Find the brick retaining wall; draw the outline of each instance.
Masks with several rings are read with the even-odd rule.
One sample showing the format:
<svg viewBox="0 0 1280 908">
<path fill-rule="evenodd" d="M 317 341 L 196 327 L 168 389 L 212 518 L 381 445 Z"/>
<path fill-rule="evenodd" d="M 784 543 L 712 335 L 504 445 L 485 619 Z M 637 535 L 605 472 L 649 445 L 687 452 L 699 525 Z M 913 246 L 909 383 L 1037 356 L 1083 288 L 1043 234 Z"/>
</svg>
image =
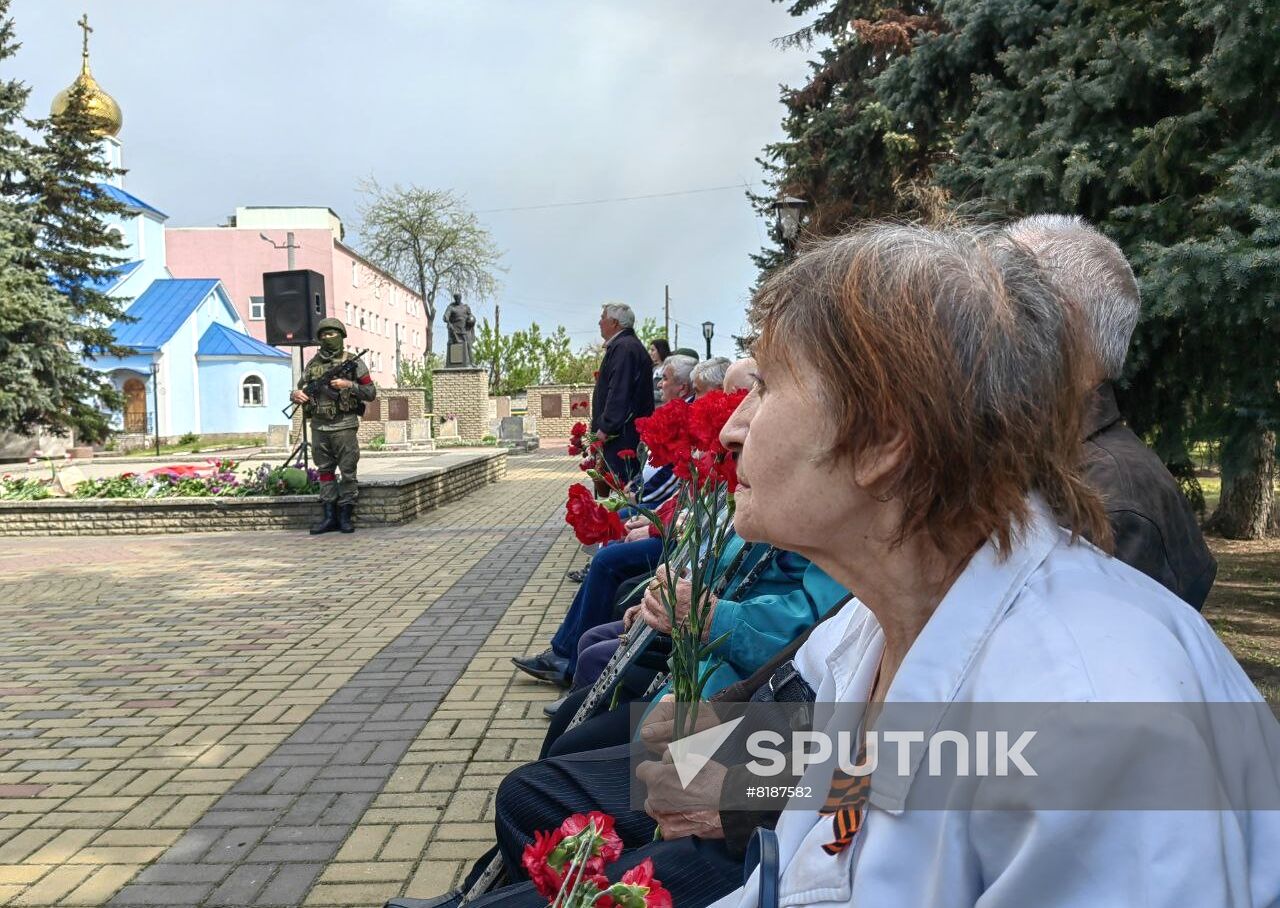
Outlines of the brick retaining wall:
<svg viewBox="0 0 1280 908">
<path fill-rule="evenodd" d="M 317 495 L 233 498 L 94 499 L 49 499 L 38 501 L 0 501 L 0 536 L 126 535 L 304 528 L 318 517 L 319 505 Z M 484 485 L 501 479 L 506 473 L 506 450 L 497 449 L 475 455 L 462 463 L 426 470 L 403 479 L 362 482 L 356 520 L 360 526 L 391 525 L 405 522 L 440 505 L 459 498 Z"/>
</svg>

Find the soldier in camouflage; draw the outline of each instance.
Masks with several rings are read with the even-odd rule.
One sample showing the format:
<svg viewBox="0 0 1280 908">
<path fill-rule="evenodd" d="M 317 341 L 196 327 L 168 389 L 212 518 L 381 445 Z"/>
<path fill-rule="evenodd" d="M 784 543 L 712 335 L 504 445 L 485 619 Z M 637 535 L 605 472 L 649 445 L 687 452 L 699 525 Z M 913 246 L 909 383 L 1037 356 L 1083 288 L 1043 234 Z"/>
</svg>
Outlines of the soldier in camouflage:
<svg viewBox="0 0 1280 908">
<path fill-rule="evenodd" d="M 312 400 L 301 388 L 339 363 L 355 357 L 343 350 L 347 330 L 337 318 L 324 318 L 316 328 L 320 350 L 305 366 L 298 390 L 292 391 L 291 400 L 303 406 L 311 422 L 314 459 L 319 476 L 323 518 L 309 529 L 311 534 L 327 533 L 336 529 L 346 534 L 354 531 L 352 519 L 358 491 L 357 470 L 359 455 L 357 435 L 361 405 L 376 398 L 376 389 L 365 363 L 357 361 L 355 381 L 335 377 L 330 383 L 332 390 Z M 342 478 L 338 482 L 335 467 Z"/>
</svg>

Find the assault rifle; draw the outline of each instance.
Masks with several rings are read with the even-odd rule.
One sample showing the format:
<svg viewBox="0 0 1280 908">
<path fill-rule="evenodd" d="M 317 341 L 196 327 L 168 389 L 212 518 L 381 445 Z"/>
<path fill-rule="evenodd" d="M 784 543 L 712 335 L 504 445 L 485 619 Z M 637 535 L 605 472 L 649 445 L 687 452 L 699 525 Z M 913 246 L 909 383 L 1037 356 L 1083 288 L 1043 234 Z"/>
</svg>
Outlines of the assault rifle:
<svg viewBox="0 0 1280 908">
<path fill-rule="evenodd" d="M 330 386 L 330 382 L 335 379 L 342 378 L 353 382 L 357 381 L 357 367 L 363 355 L 367 353 L 367 348 L 358 351 L 350 358 L 336 364 L 317 377 L 306 382 L 301 389 L 312 402 L 324 398 L 337 401 L 340 392 Z M 292 420 L 300 404 L 291 403 L 281 411 L 287 419 Z M 357 413 L 362 416 L 366 408 L 364 401 L 358 401 Z"/>
</svg>

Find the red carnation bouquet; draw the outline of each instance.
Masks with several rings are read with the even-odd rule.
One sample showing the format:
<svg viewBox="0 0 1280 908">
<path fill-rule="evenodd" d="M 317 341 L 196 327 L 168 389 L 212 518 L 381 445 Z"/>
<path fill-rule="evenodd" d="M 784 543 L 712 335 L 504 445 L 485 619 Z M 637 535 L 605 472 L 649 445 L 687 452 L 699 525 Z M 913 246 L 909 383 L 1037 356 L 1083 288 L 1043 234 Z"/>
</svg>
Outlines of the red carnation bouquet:
<svg viewBox="0 0 1280 908">
<path fill-rule="evenodd" d="M 647 858 L 640 864 L 625 872 L 618 883 L 610 883 L 603 870 L 622 856 L 622 842 L 615 830 L 613 816 L 597 811 L 586 814 L 576 814 L 568 818 L 556 830 L 536 832 L 534 842 L 525 847 L 522 857 L 522 865 L 539 893 L 555 908 L 673 908 L 671 895 L 654 876 L 652 861 Z"/>
<path fill-rule="evenodd" d="M 607 466 L 603 453 L 604 443 L 597 439 L 587 441 L 588 426 L 581 421 L 572 426 L 568 455 L 582 457 L 578 467 L 593 480 L 599 480 L 609 491 L 604 501 L 597 501 L 587 489 L 578 483 L 571 487 L 566 507 L 566 522 L 574 528 L 576 537 L 581 544 L 588 545 L 613 541 L 624 538 L 626 531 L 616 512 L 622 507 L 629 505 L 625 485 Z M 622 459 L 638 459 L 637 451 L 630 449 L 617 452 Z"/>
<path fill-rule="evenodd" d="M 666 608 L 672 627 L 672 650 L 669 663 L 672 692 L 676 701 L 676 737 L 682 737 L 684 728 L 691 728 L 704 687 L 719 663 L 714 654 L 722 639 L 708 640 L 713 596 L 718 594 L 727 571 L 721 556 L 732 532 L 733 494 L 737 487 L 735 456 L 720 443 L 721 430 L 748 393 L 744 390 L 730 394 L 715 389 L 690 404 L 675 400 L 658 409 L 652 416 L 637 421 L 637 428 L 655 466 L 670 466 L 674 474 L 684 480 L 677 505 L 685 518 L 661 525 L 664 545 L 665 582 L 658 585 L 658 595 Z M 690 609 L 686 618 L 676 615 L 677 583 L 688 581 Z"/>
</svg>

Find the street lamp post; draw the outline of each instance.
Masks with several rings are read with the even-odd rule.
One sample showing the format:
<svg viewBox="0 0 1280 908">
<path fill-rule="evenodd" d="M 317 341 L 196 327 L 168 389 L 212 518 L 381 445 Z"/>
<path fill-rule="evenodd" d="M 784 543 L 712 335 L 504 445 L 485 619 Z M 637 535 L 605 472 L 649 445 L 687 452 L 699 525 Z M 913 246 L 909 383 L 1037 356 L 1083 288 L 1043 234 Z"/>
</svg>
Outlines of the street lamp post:
<svg viewBox="0 0 1280 908">
<path fill-rule="evenodd" d="M 785 253 L 788 257 L 793 254 L 800 231 L 803 212 L 811 205 L 807 200 L 783 194 L 771 205 L 777 220 L 776 227 Z"/>
<path fill-rule="evenodd" d="M 153 403 L 154 434 L 155 452 L 157 458 L 160 454 L 159 418 L 158 397 L 158 386 L 159 364 L 153 361 L 150 365 Z"/>
<path fill-rule="evenodd" d="M 702 329 L 703 335 L 706 341 L 706 354 L 708 360 L 712 357 L 711 349 L 711 342 L 714 335 L 714 323 L 710 321 L 706 321 L 702 323 Z"/>
</svg>

